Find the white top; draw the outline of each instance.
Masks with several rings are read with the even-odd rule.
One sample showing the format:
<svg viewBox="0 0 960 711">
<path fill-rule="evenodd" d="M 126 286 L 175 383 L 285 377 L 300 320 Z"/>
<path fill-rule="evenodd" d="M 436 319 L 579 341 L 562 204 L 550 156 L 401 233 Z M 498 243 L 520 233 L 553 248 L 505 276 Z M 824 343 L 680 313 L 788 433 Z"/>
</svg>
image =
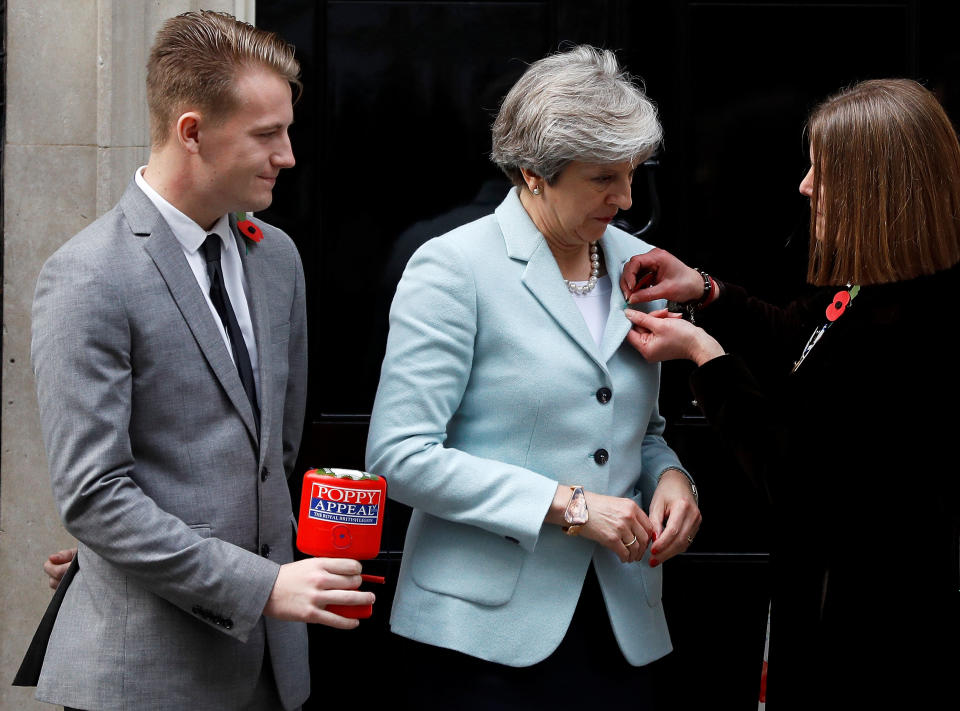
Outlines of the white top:
<svg viewBox="0 0 960 711">
<path fill-rule="evenodd" d="M 609 274 L 599 277 L 594 289 L 584 295 L 570 293 L 584 318 L 591 334 L 599 347 L 601 343 L 603 334 L 610 310 L 610 301 L 612 286 Z M 570 283 L 579 286 L 585 286 L 588 281 L 571 281 Z"/>
<path fill-rule="evenodd" d="M 142 166 L 135 171 L 135 182 L 158 210 L 179 242 L 188 263 L 195 276 L 232 360 L 233 356 L 229 336 L 209 295 L 210 283 L 205 260 L 199 249 L 209 234 L 217 234 L 221 239 L 221 267 L 226 289 L 249 354 L 258 400 L 260 402 L 260 385 L 257 350 L 247 295 L 248 289 L 236 241 L 230 231 L 228 215 L 221 216 L 209 232 L 166 200 L 147 182 L 142 173 L 146 166 Z"/>
</svg>

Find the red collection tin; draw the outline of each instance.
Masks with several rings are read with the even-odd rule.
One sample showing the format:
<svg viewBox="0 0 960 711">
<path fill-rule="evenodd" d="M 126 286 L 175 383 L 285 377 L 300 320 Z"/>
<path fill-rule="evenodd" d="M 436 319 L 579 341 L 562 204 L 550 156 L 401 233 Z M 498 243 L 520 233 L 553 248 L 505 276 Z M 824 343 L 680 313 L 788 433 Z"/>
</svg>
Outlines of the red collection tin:
<svg viewBox="0 0 960 711">
<path fill-rule="evenodd" d="M 383 477 L 355 470 L 321 468 L 309 470 L 304 474 L 296 545 L 301 552 L 318 557 L 338 557 L 362 560 L 375 558 L 379 552 L 386 497 L 386 481 Z M 327 610 L 346 617 L 367 619 L 372 613 L 372 606 L 355 606 L 327 605 Z M 363 576 L 367 582 L 384 582 L 373 576 Z"/>
</svg>

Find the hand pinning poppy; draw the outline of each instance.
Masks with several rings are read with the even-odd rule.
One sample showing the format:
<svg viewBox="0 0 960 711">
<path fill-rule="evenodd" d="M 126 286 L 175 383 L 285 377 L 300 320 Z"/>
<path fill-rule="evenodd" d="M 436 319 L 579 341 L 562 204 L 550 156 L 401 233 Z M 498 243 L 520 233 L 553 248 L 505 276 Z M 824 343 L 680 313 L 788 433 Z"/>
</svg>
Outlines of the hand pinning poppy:
<svg viewBox="0 0 960 711">
<path fill-rule="evenodd" d="M 251 220 L 247 219 L 245 212 L 236 213 L 237 227 L 243 237 L 255 243 L 261 242 L 264 236 L 260 228 Z"/>
</svg>

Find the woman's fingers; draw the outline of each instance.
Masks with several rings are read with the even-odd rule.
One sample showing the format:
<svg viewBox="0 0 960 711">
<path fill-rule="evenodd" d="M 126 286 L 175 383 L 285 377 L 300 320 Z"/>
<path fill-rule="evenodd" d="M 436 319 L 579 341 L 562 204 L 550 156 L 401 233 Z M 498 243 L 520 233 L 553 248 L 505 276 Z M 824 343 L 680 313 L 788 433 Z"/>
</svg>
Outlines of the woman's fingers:
<svg viewBox="0 0 960 711">
<path fill-rule="evenodd" d="M 613 497 L 587 492 L 587 503 L 590 514 L 588 522 L 581 533 L 614 552 L 624 563 L 640 561 L 653 535 L 654 527 L 645 514 L 633 500 L 621 497 Z"/>
<path fill-rule="evenodd" d="M 657 565 L 668 559 L 685 551 L 692 543 L 700 527 L 701 518 L 698 508 L 689 506 L 686 502 L 678 502 L 672 507 L 667 520 L 651 551 L 650 559 L 651 565 Z"/>
</svg>

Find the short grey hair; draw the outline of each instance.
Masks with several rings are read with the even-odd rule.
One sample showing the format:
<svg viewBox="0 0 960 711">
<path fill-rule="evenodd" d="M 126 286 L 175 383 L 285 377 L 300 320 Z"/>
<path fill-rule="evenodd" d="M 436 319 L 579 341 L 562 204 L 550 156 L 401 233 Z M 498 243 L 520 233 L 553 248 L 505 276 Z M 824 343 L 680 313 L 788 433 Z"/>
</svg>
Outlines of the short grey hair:
<svg viewBox="0 0 960 711">
<path fill-rule="evenodd" d="M 549 55 L 531 64 L 505 97 L 493 125 L 491 159 L 502 169 L 515 185 L 523 185 L 522 168 L 531 171 L 551 184 L 572 160 L 593 163 L 638 163 L 648 158 L 660 144 L 662 131 L 654 104 L 648 99 L 638 81 L 621 69 L 613 52 L 580 44 L 568 50 Z"/>
</svg>

